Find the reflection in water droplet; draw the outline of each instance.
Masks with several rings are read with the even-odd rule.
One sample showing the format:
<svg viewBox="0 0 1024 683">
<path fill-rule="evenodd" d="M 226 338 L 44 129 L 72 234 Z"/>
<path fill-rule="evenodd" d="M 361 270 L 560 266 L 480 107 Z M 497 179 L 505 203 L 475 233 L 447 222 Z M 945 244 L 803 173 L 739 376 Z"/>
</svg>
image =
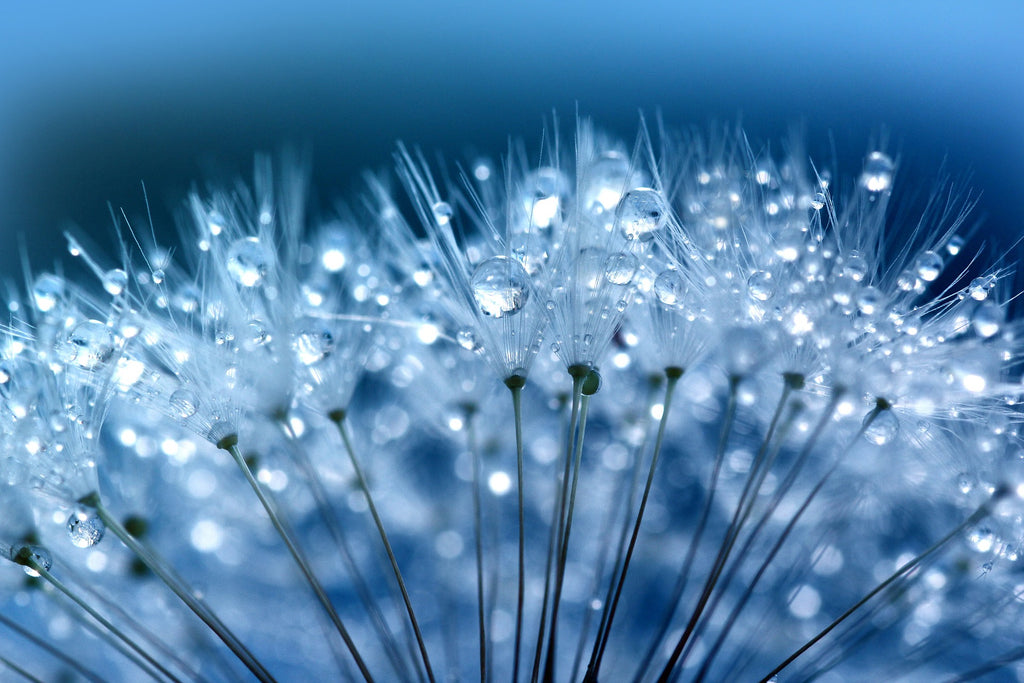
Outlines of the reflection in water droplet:
<svg viewBox="0 0 1024 683">
<path fill-rule="evenodd" d="M 481 311 L 484 315 L 497 318 L 518 313 L 523 309 L 529 299 L 529 280 L 526 271 L 518 261 L 504 256 L 495 256 L 484 261 L 479 265 L 473 275 L 471 285 L 474 296 Z"/>
<path fill-rule="evenodd" d="M 235 241 L 228 250 L 226 267 L 229 274 L 235 282 L 245 287 L 255 287 L 263 284 L 265 278 L 271 262 L 271 257 L 267 250 L 257 237 L 246 237 Z"/>
</svg>

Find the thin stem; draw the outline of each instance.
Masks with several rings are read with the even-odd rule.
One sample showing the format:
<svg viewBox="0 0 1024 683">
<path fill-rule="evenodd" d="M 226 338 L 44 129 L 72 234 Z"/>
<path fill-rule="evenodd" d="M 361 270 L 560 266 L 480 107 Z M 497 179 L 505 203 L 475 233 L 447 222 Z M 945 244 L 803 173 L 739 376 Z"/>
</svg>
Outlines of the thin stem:
<svg viewBox="0 0 1024 683">
<path fill-rule="evenodd" d="M 415 636 L 420 653 L 429 681 L 435 683 L 435 679 L 423 637 L 403 578 L 391 545 L 364 475 L 355 453 L 350 437 L 344 423 L 344 414 L 332 414 L 331 418 L 335 423 L 343 441 L 359 487 L 363 494 L 374 522 L 384 546 L 394 574 L 399 586 L 402 596 Z"/>
<path fill-rule="evenodd" d="M 517 512 L 518 534 L 517 579 L 517 601 L 513 659 L 513 683 L 518 683 L 519 673 L 525 594 L 525 513 L 524 490 L 524 449 L 522 427 L 522 408 L 521 401 L 523 385 L 518 382 L 512 383 L 511 379 L 505 383 L 509 386 L 512 396 L 515 430 L 517 461 Z"/>
<path fill-rule="evenodd" d="M 609 636 L 616 613 L 617 607 L 626 579 L 653 483 L 663 443 L 669 413 L 675 388 L 682 375 L 681 368 L 668 368 L 666 372 L 666 386 L 662 413 L 660 417 L 653 455 L 632 532 L 615 589 L 614 595 L 608 613 L 608 618 L 603 630 L 598 636 L 585 679 L 585 681 L 596 683 Z"/>
<path fill-rule="evenodd" d="M 477 603 L 480 681 L 484 683 L 487 677 L 487 649 L 484 586 L 481 496 L 480 492 L 482 463 L 477 441 L 472 409 L 467 408 L 466 417 L 467 439 L 472 461 L 472 500 L 474 524 L 475 552 L 477 588 Z"/>
<path fill-rule="evenodd" d="M 275 683 L 275 680 L 258 660 L 221 621 L 203 601 L 196 597 L 195 592 L 167 567 L 165 561 L 140 543 L 115 517 L 111 515 L 98 496 L 92 496 L 88 501 L 106 527 L 199 618 L 262 683 Z"/>
<path fill-rule="evenodd" d="M 68 598 L 110 633 L 130 648 L 151 666 L 162 674 L 168 679 L 177 683 L 182 683 L 177 677 L 158 662 L 134 640 L 101 615 L 73 591 L 54 576 L 28 554 L 15 560 L 33 570 L 57 590 Z M 147 671 L 155 680 L 161 680 L 151 671 Z"/>
<path fill-rule="evenodd" d="M 372 677 L 348 632 L 321 584 L 275 508 L 274 504 L 265 493 L 242 455 L 237 445 L 237 439 L 225 439 L 218 445 L 229 453 L 243 474 L 262 505 L 275 529 L 288 549 L 294 560 L 345 643 L 365 680 L 372 681 Z"/>
<path fill-rule="evenodd" d="M 974 525 L 990 513 L 992 503 L 1008 494 L 1008 490 L 1000 487 L 990 499 L 977 508 L 978 509 L 938 541 L 924 551 L 901 566 L 892 574 L 870 591 L 820 632 L 799 648 L 761 679 L 760 683 L 766 683 L 817 643 L 874 597 L 905 575 L 917 567 L 925 560 L 938 551 L 967 528 Z"/>
<path fill-rule="evenodd" d="M 0 655 L 0 664 L 33 683 L 44 683 L 43 681 L 37 678 L 30 673 L 7 658 Z"/>
<path fill-rule="evenodd" d="M 96 683 L 103 683 L 103 679 L 76 660 L 64 653 L 60 649 L 19 625 L 0 613 L 0 623 L 46 652 L 85 678 Z"/>
<path fill-rule="evenodd" d="M 411 678 L 407 663 L 400 652 L 396 639 L 386 622 L 353 555 L 350 545 L 330 502 L 328 493 L 321 477 L 303 449 L 299 448 L 298 438 L 289 421 L 283 417 L 277 421 L 288 438 L 289 446 L 288 450 L 296 464 L 304 475 L 312 493 L 322 521 L 339 549 L 348 568 L 357 594 L 370 616 L 371 621 L 383 644 L 389 660 L 399 678 L 405 680 Z M 400 600 L 399 594 L 392 590 L 397 605 Z"/>
</svg>

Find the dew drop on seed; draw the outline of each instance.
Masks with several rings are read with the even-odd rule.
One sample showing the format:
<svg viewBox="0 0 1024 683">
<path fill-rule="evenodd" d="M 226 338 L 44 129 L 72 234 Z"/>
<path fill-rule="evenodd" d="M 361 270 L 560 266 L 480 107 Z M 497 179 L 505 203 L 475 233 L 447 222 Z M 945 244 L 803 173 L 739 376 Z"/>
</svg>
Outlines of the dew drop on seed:
<svg viewBox="0 0 1024 683">
<path fill-rule="evenodd" d="M 636 188 L 627 192 L 619 202 L 616 211 L 616 219 L 625 237 L 630 240 L 639 240 L 646 241 L 652 238 L 657 230 L 663 226 L 665 221 L 665 209 L 661 194 L 655 190 L 648 188 Z"/>
<path fill-rule="evenodd" d="M 897 278 L 896 282 L 898 289 L 905 292 L 914 291 L 919 285 L 919 280 L 916 274 L 908 269 L 901 272 Z"/>
<path fill-rule="evenodd" d="M 871 286 L 862 289 L 857 296 L 857 305 L 858 309 L 863 315 L 870 316 L 879 313 L 883 298 L 879 290 Z"/>
<path fill-rule="evenodd" d="M 639 262 L 636 256 L 627 252 L 617 252 L 610 255 L 605 262 L 605 277 L 611 284 L 618 285 L 626 285 L 631 282 L 639 265 Z"/>
<path fill-rule="evenodd" d="M 127 274 L 123 269 L 115 268 L 107 271 L 103 276 L 102 281 L 104 289 L 113 296 L 118 296 L 123 292 L 127 284 Z"/>
<path fill-rule="evenodd" d="M 99 321 L 91 320 L 77 324 L 66 338 L 58 344 L 57 355 L 62 361 L 89 370 L 93 369 L 109 360 L 113 354 L 114 346 L 113 334 L 105 324 Z"/>
<path fill-rule="evenodd" d="M 584 172 L 585 184 L 582 195 L 582 205 L 584 209 L 597 213 L 614 209 L 618 205 L 627 186 L 630 174 L 629 160 L 621 154 L 612 150 L 601 154 Z"/>
<path fill-rule="evenodd" d="M 883 153 L 876 151 L 870 153 L 866 159 L 860 179 L 861 186 L 870 192 L 875 193 L 885 192 L 891 189 L 895 167 L 891 158 Z"/>
<path fill-rule="evenodd" d="M 158 268 L 153 270 L 151 274 L 153 282 L 158 285 L 162 284 L 166 277 L 166 272 L 162 269 Z"/>
<path fill-rule="evenodd" d="M 237 240 L 231 244 L 227 252 L 227 259 L 226 266 L 229 274 L 235 282 L 245 287 L 255 287 L 263 284 L 270 264 L 271 258 L 265 247 L 257 237 L 246 237 Z"/>
<path fill-rule="evenodd" d="M 460 346 L 468 351 L 475 351 L 480 348 L 479 344 L 473 332 L 468 329 L 462 329 L 457 332 L 456 337 L 456 341 Z"/>
<path fill-rule="evenodd" d="M 969 494 L 973 489 L 973 483 L 972 479 L 968 473 L 963 472 L 958 475 L 957 482 L 957 487 L 962 494 Z"/>
<path fill-rule="evenodd" d="M 820 192 L 816 192 L 811 200 L 810 205 L 815 211 L 819 211 L 824 208 L 826 202 L 826 198 L 824 193 Z"/>
<path fill-rule="evenodd" d="M 968 287 L 968 292 L 972 299 L 979 301 L 983 301 L 987 299 L 989 290 L 995 285 L 995 278 L 992 274 L 975 278 Z"/>
<path fill-rule="evenodd" d="M 526 304 L 529 297 L 528 276 L 522 265 L 515 259 L 498 255 L 485 260 L 477 268 L 472 277 L 471 285 L 475 299 L 482 313 L 487 316 L 498 318 L 520 312 Z"/>
<path fill-rule="evenodd" d="M 952 235 L 947 242 L 946 247 L 946 251 L 952 256 L 958 255 L 962 249 L 965 243 L 965 241 L 963 237 L 959 235 Z"/>
<path fill-rule="evenodd" d="M 44 571 L 49 571 L 52 566 L 52 556 L 48 550 L 42 546 L 32 545 L 34 546 L 24 546 L 16 552 L 19 556 L 23 551 L 27 551 L 36 565 L 40 566 Z M 40 574 L 28 566 L 23 566 L 25 573 L 33 577 L 38 577 Z"/>
<path fill-rule="evenodd" d="M 767 301 L 773 297 L 776 291 L 774 279 L 771 272 L 760 270 L 755 272 L 747 279 L 747 288 L 749 296 L 753 299 L 762 302 Z"/>
<path fill-rule="evenodd" d="M 332 351 L 334 346 L 334 338 L 330 331 L 325 329 L 314 329 L 304 331 L 296 336 L 293 346 L 297 358 L 302 365 L 311 366 L 326 358 Z"/>
<path fill-rule="evenodd" d="M 52 311 L 64 297 L 64 280 L 54 275 L 48 274 L 44 274 L 38 277 L 33 284 L 32 293 L 34 303 L 37 310 L 44 313 Z"/>
<path fill-rule="evenodd" d="M 435 203 L 431 207 L 435 222 L 439 226 L 445 226 L 450 224 L 453 213 L 452 207 L 446 202 L 440 201 Z"/>
<path fill-rule="evenodd" d="M 168 399 L 172 413 L 177 417 L 183 419 L 187 419 L 195 414 L 199 404 L 199 400 L 196 394 L 191 390 L 184 388 L 180 388 L 173 392 Z"/>
<path fill-rule="evenodd" d="M 862 281 L 868 271 L 868 263 L 865 257 L 859 251 L 853 250 L 844 257 L 842 272 L 843 276 L 847 277 L 856 282 Z"/>
<path fill-rule="evenodd" d="M 1002 320 L 1002 310 L 999 305 L 991 301 L 985 301 L 978 305 L 972 315 L 971 320 L 973 328 L 978 335 L 984 338 L 989 338 L 995 335 L 999 332 Z"/>
<path fill-rule="evenodd" d="M 899 429 L 899 422 L 897 417 L 893 414 L 891 410 L 882 410 L 868 425 L 869 416 L 865 418 L 865 426 L 864 437 L 871 443 L 878 445 L 884 445 L 892 441 L 898 433 Z"/>
<path fill-rule="evenodd" d="M 678 271 L 672 270 L 666 270 L 660 274 L 656 279 L 654 285 L 655 294 L 660 302 L 666 306 L 677 307 L 681 306 L 683 298 L 686 292 L 686 284 L 682 276 Z"/>
<path fill-rule="evenodd" d="M 80 507 L 71 514 L 67 523 L 67 529 L 70 540 L 77 548 L 88 548 L 96 544 L 103 538 L 106 528 L 103 522 L 95 511 Z"/>
<path fill-rule="evenodd" d="M 936 252 L 928 250 L 924 252 L 916 259 L 914 268 L 918 277 L 927 282 L 932 282 L 937 279 L 941 272 L 943 265 L 943 260 Z"/>
</svg>

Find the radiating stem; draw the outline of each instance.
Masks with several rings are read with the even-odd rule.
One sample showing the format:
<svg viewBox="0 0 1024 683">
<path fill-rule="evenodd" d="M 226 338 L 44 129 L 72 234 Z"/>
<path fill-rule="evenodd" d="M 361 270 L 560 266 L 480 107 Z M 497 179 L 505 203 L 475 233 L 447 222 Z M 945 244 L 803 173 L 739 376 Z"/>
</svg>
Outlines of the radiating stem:
<svg viewBox="0 0 1024 683">
<path fill-rule="evenodd" d="M 485 683 L 487 676 L 487 650 L 483 558 L 482 521 L 482 510 L 480 490 L 482 477 L 482 464 L 477 440 L 472 407 L 467 407 L 465 411 L 467 438 L 472 464 L 472 500 L 474 528 L 477 592 L 478 638 L 479 644 L 479 667 L 481 683 Z"/>
<path fill-rule="evenodd" d="M 239 450 L 236 437 L 226 437 L 216 445 L 229 453 L 243 474 L 262 505 L 275 529 L 288 549 L 294 560 L 345 643 L 365 680 L 372 681 L 372 677 L 342 621 L 333 606 L 322 585 L 278 513 L 273 503 L 265 493 Z"/>
<path fill-rule="evenodd" d="M 517 512 L 518 534 L 517 579 L 517 601 L 513 659 L 513 683 L 518 683 L 525 595 L 525 513 L 524 490 L 524 449 L 522 427 L 522 412 L 521 397 L 525 379 L 519 375 L 514 375 L 505 380 L 512 396 L 515 430 L 517 461 Z"/>
<path fill-rule="evenodd" d="M 799 648 L 761 679 L 760 683 L 767 683 L 799 657 L 847 619 L 875 596 L 921 564 L 925 560 L 943 548 L 947 543 L 969 527 L 974 525 L 990 514 L 992 505 L 1009 494 L 1009 488 L 1001 487 L 995 491 L 990 499 L 977 508 L 978 509 L 938 541 L 924 551 L 902 565 L 896 571 L 870 591 L 816 635 Z"/>
<path fill-rule="evenodd" d="M 609 636 L 637 540 L 654 479 L 663 441 L 674 390 L 683 373 L 682 368 L 672 367 L 665 370 L 667 380 L 662 413 L 660 418 L 654 450 L 643 492 L 630 539 L 618 578 L 613 599 L 609 608 L 607 621 L 602 632 L 598 634 L 586 676 L 584 680 L 591 683 L 596 683 L 600 667 Z"/>
<path fill-rule="evenodd" d="M 5 657 L 0 656 L 0 663 L 6 668 L 19 675 L 25 679 L 34 683 L 45 683 L 34 676 L 26 670 L 24 669 Z"/>
<path fill-rule="evenodd" d="M 332 411 L 329 417 L 336 425 L 342 439 L 356 478 L 357 484 L 364 496 L 375 525 L 380 536 L 402 595 L 403 600 L 412 626 L 423 663 L 429 680 L 435 683 L 435 679 L 421 630 L 414 611 L 408 591 L 389 540 L 356 454 L 345 424 L 345 413 L 341 411 Z"/>
<path fill-rule="evenodd" d="M 33 570 L 53 587 L 72 601 L 105 629 L 145 660 L 145 662 L 162 674 L 168 679 L 177 683 L 182 683 L 177 677 L 156 660 L 134 640 L 101 615 L 73 591 L 54 576 L 34 559 L 31 552 L 28 548 L 24 548 L 15 556 L 14 561 Z M 152 672 L 148 672 L 159 680 Z"/>
<path fill-rule="evenodd" d="M 85 678 L 96 683 L 103 683 L 102 679 L 96 674 L 52 644 L 47 642 L 30 631 L 0 613 L 0 623 L 46 652 Z"/>
</svg>

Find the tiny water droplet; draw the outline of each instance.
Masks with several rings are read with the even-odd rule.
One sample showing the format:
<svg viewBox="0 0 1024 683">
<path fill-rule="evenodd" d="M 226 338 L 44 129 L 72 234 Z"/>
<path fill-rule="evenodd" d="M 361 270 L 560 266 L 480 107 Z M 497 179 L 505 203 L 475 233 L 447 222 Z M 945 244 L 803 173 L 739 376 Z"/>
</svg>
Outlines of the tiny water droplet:
<svg viewBox="0 0 1024 683">
<path fill-rule="evenodd" d="M 104 289 L 113 296 L 118 296 L 123 292 L 127 284 L 128 279 L 127 274 L 123 269 L 118 268 L 114 268 L 105 273 L 102 280 Z"/>
<path fill-rule="evenodd" d="M 672 307 L 681 307 L 683 298 L 687 290 L 686 284 L 682 276 L 678 271 L 672 270 L 667 270 L 658 275 L 655 281 L 654 286 L 655 295 L 662 304 Z"/>
<path fill-rule="evenodd" d="M 267 250 L 257 237 L 246 237 L 237 240 L 231 244 L 227 252 L 227 260 L 226 265 L 228 273 L 235 282 L 245 287 L 255 287 L 263 284 L 265 278 L 271 262 L 271 257 Z"/>
<path fill-rule="evenodd" d="M 151 272 L 153 282 L 158 285 L 163 283 L 166 277 L 166 273 L 163 269 L 157 268 Z"/>
<path fill-rule="evenodd" d="M 113 354 L 114 346 L 114 337 L 109 328 L 102 322 L 91 320 L 77 324 L 64 340 L 58 344 L 57 355 L 62 361 L 89 370 L 93 369 L 109 360 Z"/>
<path fill-rule="evenodd" d="M 952 235 L 947 242 L 946 247 L 947 252 L 952 256 L 958 255 L 962 249 L 965 243 L 965 239 L 959 235 Z"/>
<path fill-rule="evenodd" d="M 810 204 L 811 208 L 816 211 L 820 211 L 825 206 L 826 202 L 826 197 L 824 193 L 820 192 L 816 192 L 811 200 Z"/>
<path fill-rule="evenodd" d="M 866 426 L 864 433 L 864 438 L 876 445 L 884 445 L 892 441 L 898 433 L 899 429 L 899 422 L 897 417 L 893 414 L 891 410 L 883 410 L 878 414 L 868 423 L 870 416 L 866 417 L 864 422 Z"/>
<path fill-rule="evenodd" d="M 494 256 L 482 262 L 474 272 L 471 283 L 473 293 L 481 312 L 486 316 L 498 318 L 516 314 L 524 308 L 529 298 L 529 277 L 523 267 L 517 260 L 504 256 Z"/>
<path fill-rule="evenodd" d="M 977 306 L 971 318 L 972 325 L 976 333 L 983 338 L 989 338 L 995 335 L 999 332 L 1003 318 L 1002 308 L 994 302 L 990 301 L 984 301 Z"/>
<path fill-rule="evenodd" d="M 891 189 L 895 167 L 891 158 L 879 151 L 874 151 L 867 156 L 860 179 L 860 185 L 870 192 L 875 193 L 885 192 Z"/>
<path fill-rule="evenodd" d="M 859 311 L 866 316 L 871 316 L 879 313 L 883 301 L 883 297 L 880 291 L 874 287 L 869 286 L 862 289 L 857 296 L 857 306 Z"/>
<path fill-rule="evenodd" d="M 34 303 L 37 310 L 41 312 L 49 312 L 53 310 L 64 297 L 64 280 L 54 275 L 48 274 L 44 274 L 37 277 L 33 285 L 32 294 Z"/>
<path fill-rule="evenodd" d="M 868 263 L 865 257 L 857 250 L 853 250 L 844 256 L 843 262 L 842 275 L 849 278 L 855 282 L 859 282 L 863 280 L 869 269 Z"/>
<path fill-rule="evenodd" d="M 475 351 L 480 348 L 474 333 L 468 329 L 462 329 L 457 332 L 456 339 L 458 344 L 463 348 L 469 351 Z"/>
<path fill-rule="evenodd" d="M 649 188 L 636 188 L 626 192 L 619 202 L 616 211 L 616 218 L 621 230 L 627 239 L 646 241 L 651 239 L 656 231 L 665 224 L 666 212 L 661 194 L 657 191 Z"/>
<path fill-rule="evenodd" d="M 446 202 L 440 201 L 433 204 L 432 211 L 435 221 L 438 226 L 445 226 L 450 224 L 453 213 L 452 207 Z"/>
<path fill-rule="evenodd" d="M 88 548 L 96 544 L 103 538 L 106 528 L 104 523 L 95 511 L 84 507 L 78 507 L 69 517 L 67 524 L 67 529 L 70 540 L 78 548 Z"/>
<path fill-rule="evenodd" d="M 310 329 L 297 335 L 293 343 L 293 348 L 300 363 L 307 366 L 313 365 L 324 359 L 334 350 L 334 338 L 330 331 L 325 329 Z"/>
<path fill-rule="evenodd" d="M 776 291 L 774 279 L 771 272 L 767 271 L 759 270 L 750 275 L 747 281 L 747 287 L 749 296 L 758 301 L 766 301 L 772 298 Z"/>
<path fill-rule="evenodd" d="M 199 400 L 196 394 L 191 390 L 184 388 L 180 388 L 173 392 L 168 399 L 173 414 L 179 418 L 186 419 L 192 416 L 196 413 L 199 404 Z"/>
<path fill-rule="evenodd" d="M 639 262 L 636 256 L 628 252 L 618 252 L 610 255 L 607 259 L 605 265 L 605 277 L 611 284 L 618 285 L 626 285 L 631 282 L 639 265 Z"/>
<path fill-rule="evenodd" d="M 943 265 L 943 260 L 936 252 L 928 250 L 924 252 L 916 259 L 914 269 L 918 276 L 923 280 L 927 282 L 931 282 L 937 279 L 941 272 Z"/>
</svg>

